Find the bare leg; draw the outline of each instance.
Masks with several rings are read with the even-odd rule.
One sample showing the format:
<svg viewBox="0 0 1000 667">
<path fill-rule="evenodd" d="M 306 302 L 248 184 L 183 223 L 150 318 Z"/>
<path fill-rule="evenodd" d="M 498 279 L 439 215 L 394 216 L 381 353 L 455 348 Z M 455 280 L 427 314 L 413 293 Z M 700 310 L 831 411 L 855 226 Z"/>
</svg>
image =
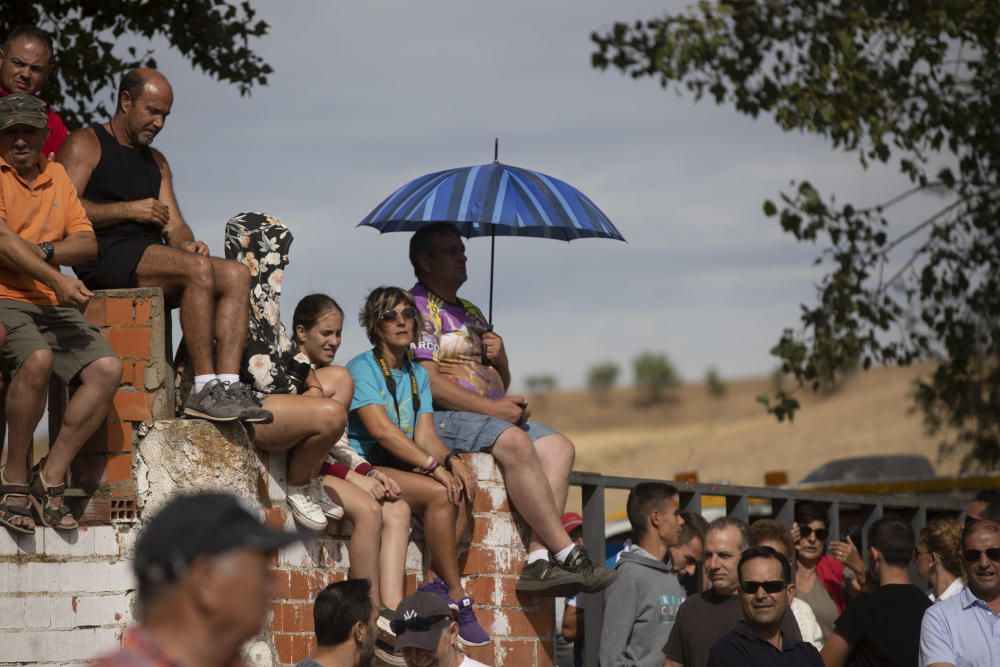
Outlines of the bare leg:
<svg viewBox="0 0 1000 667">
<path fill-rule="evenodd" d="M 55 442 L 51 446 L 41 473 L 44 482 L 50 486 L 62 483 L 72 461 L 83 445 L 105 418 L 121 379 L 122 365 L 118 357 L 102 357 L 88 365 L 78 375 L 80 383 L 66 407 L 62 424 Z M 57 508 L 63 504 L 63 497 L 53 497 L 49 502 L 50 506 Z M 63 523 L 72 524 L 72 519 L 66 516 Z"/>
<path fill-rule="evenodd" d="M 163 288 L 168 301 L 179 301 L 181 326 L 195 375 L 214 375 L 213 350 L 214 298 L 215 288 L 212 264 L 208 258 L 165 246 L 154 245 L 146 249 L 136 268 L 137 284 L 143 287 L 159 286 Z"/>
<path fill-rule="evenodd" d="M 401 496 L 410 506 L 413 512 L 422 513 L 426 543 L 430 551 L 433 567 L 448 587 L 448 595 L 453 600 L 458 600 L 465 596 L 458 571 L 455 529 L 457 513 L 465 511 L 464 502 L 457 506 L 449 503 L 445 487 L 436 481 L 425 476 L 389 468 L 378 467 L 381 471 L 396 481 L 402 491 Z"/>
<path fill-rule="evenodd" d="M 382 603 L 385 607 L 395 610 L 404 597 L 405 558 L 409 540 L 411 510 L 409 506 L 403 499 L 392 502 L 383 502 L 382 507 L 383 528 L 382 533 L 382 547 L 379 557 L 382 588 Z"/>
<path fill-rule="evenodd" d="M 215 310 L 216 361 L 215 366 L 216 372 L 222 374 L 238 374 L 247 335 L 249 317 L 250 277 L 249 269 L 239 262 L 217 258 L 210 258 L 214 284 Z"/>
<path fill-rule="evenodd" d="M 283 451 L 292 450 L 288 461 L 287 483 L 292 486 L 303 486 L 317 475 L 326 455 L 345 429 L 347 422 L 347 412 L 341 404 L 330 399 L 292 395 L 272 395 L 265 398 L 263 407 L 274 415 L 274 423 L 256 426 L 255 444 L 266 451 Z"/>
<path fill-rule="evenodd" d="M 323 388 L 324 396 L 337 400 L 349 408 L 354 392 L 354 382 L 347 369 L 341 366 L 326 366 L 316 370 L 316 376 Z"/>
<path fill-rule="evenodd" d="M 513 505 L 532 529 L 532 533 L 528 546 L 529 552 L 547 548 L 554 554 L 572 543 L 562 526 L 561 515 L 541 463 L 530 438 L 519 428 L 510 428 L 503 432 L 492 449 L 492 454 L 503 469 L 504 478 L 508 493 Z"/>
<path fill-rule="evenodd" d="M 14 484 L 24 484 L 29 482 L 28 457 L 32 442 L 34 431 L 45 409 L 47 392 L 52 368 L 52 352 L 48 349 L 39 349 L 30 354 L 22 363 L 11 380 L 6 403 L 6 417 L 8 424 L 8 455 L 4 475 L 6 482 Z M 30 518 L 17 518 L 12 521 L 23 527 L 30 528 L 34 526 L 34 521 Z M 13 499 L 9 502 L 25 508 L 30 506 L 27 498 Z"/>
<path fill-rule="evenodd" d="M 569 487 L 568 478 L 575 460 L 575 449 L 571 441 L 561 434 L 555 433 L 541 438 L 533 443 L 544 473 L 552 492 L 557 512 L 561 515 L 564 511 Z"/>
<path fill-rule="evenodd" d="M 348 548 L 350 563 L 349 575 L 353 578 L 367 578 L 371 583 L 371 592 L 373 604 L 381 606 L 383 598 L 380 585 L 379 554 L 386 547 L 380 543 L 383 530 L 381 505 L 368 493 L 361 488 L 345 480 L 327 474 L 323 479 L 323 484 L 327 493 L 333 500 L 344 508 L 345 515 L 354 525 Z"/>
</svg>

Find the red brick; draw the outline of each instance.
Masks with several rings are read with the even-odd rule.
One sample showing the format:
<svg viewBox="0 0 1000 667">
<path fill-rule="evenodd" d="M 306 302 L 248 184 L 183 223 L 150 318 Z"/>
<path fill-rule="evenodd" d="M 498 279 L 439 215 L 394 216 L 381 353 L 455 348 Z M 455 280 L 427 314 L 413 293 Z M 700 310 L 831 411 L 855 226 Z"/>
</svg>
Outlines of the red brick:
<svg viewBox="0 0 1000 667">
<path fill-rule="evenodd" d="M 471 578 L 464 586 L 467 594 L 473 598 L 478 605 L 486 605 L 491 606 L 496 604 L 495 600 L 496 578 L 488 576 L 476 576 Z"/>
<path fill-rule="evenodd" d="M 118 391 L 113 398 L 112 407 L 109 417 L 113 419 L 132 421 L 146 421 L 152 418 L 152 409 L 155 395 L 141 391 Z"/>
<path fill-rule="evenodd" d="M 106 438 L 104 442 L 106 451 L 111 452 L 132 452 L 133 427 L 131 422 L 122 422 L 117 420 L 109 419 L 102 425 L 105 437 Z"/>
<path fill-rule="evenodd" d="M 129 360 L 121 360 L 122 368 L 122 374 L 120 380 L 120 385 L 132 386 L 134 383 L 134 362 Z"/>
<path fill-rule="evenodd" d="M 282 626 L 284 631 L 300 633 L 305 632 L 313 632 L 312 604 L 311 603 L 287 604 L 283 604 L 281 609 L 282 613 Z"/>
<path fill-rule="evenodd" d="M 153 302 L 150 300 L 141 299 L 134 302 L 134 322 L 138 325 L 144 325 L 148 324 L 151 318 L 153 309 Z"/>
<path fill-rule="evenodd" d="M 312 602 L 316 594 L 331 580 L 331 573 L 322 570 L 310 572 L 305 571 L 289 570 L 289 599 L 300 600 Z"/>
<path fill-rule="evenodd" d="M 268 606 L 268 610 L 270 618 L 269 629 L 274 633 L 283 631 L 282 614 L 282 609 L 283 605 L 279 603 L 273 603 Z"/>
<path fill-rule="evenodd" d="M 490 634 L 500 637 L 526 637 L 535 638 L 552 636 L 554 631 L 554 615 L 551 608 L 543 610 L 531 611 L 523 611 L 518 609 L 508 608 L 507 609 L 493 610 L 488 609 L 476 610 L 477 617 Z M 500 629 L 507 631 L 501 635 Z"/>
<path fill-rule="evenodd" d="M 309 657 L 311 653 L 310 650 L 310 637 L 307 635 L 292 635 L 293 648 L 292 649 L 293 661 L 297 663 Z"/>
<path fill-rule="evenodd" d="M 497 664 L 498 666 L 511 667 L 522 665 L 539 665 L 537 653 L 538 641 L 504 641 L 499 644 L 497 649 L 500 659 Z"/>
<path fill-rule="evenodd" d="M 92 324 L 99 327 L 103 327 L 107 325 L 106 308 L 106 298 L 102 297 L 98 297 L 90 300 L 84 312 L 85 319 Z"/>
<path fill-rule="evenodd" d="M 102 481 L 112 482 L 118 482 L 132 479 L 132 458 L 131 454 L 117 454 L 108 456 L 103 479 Z"/>
<path fill-rule="evenodd" d="M 265 524 L 272 528 L 279 529 L 283 528 L 285 523 L 286 515 L 284 510 L 280 508 L 270 508 L 265 510 Z"/>
<path fill-rule="evenodd" d="M 459 563 L 460 571 L 466 575 L 481 574 L 498 575 L 496 574 L 519 575 L 523 566 L 526 556 L 525 550 L 516 548 L 488 548 L 480 546 L 470 546 L 468 550 L 459 557 Z"/>
<path fill-rule="evenodd" d="M 409 595 L 415 592 L 419 583 L 415 574 L 408 573 L 405 575 L 404 586 L 404 595 Z"/>
<path fill-rule="evenodd" d="M 133 301 L 131 298 L 118 298 L 114 297 L 108 299 L 106 308 L 107 316 L 107 323 L 113 327 L 120 325 L 131 325 L 135 324 Z"/>
<path fill-rule="evenodd" d="M 495 504 L 490 491 L 492 487 L 480 487 L 473 502 L 473 511 L 477 513 L 506 512 L 512 511 L 507 497 L 505 493 L 499 504 Z"/>
<path fill-rule="evenodd" d="M 492 642 L 484 646 L 473 646 L 463 647 L 463 651 L 471 658 L 490 666 L 495 665 L 495 650 L 494 643 Z M 523 664 L 528 665 L 533 665 L 531 662 Z M 513 663 L 508 663 L 512 665 Z"/>
<path fill-rule="evenodd" d="M 294 658 L 293 639 L 292 635 L 284 634 L 273 634 L 273 640 L 274 646 L 277 653 L 279 662 L 286 664 L 293 664 L 299 661 Z"/>
<path fill-rule="evenodd" d="M 555 641 L 544 639 L 539 641 L 536 648 L 538 661 L 538 664 L 545 665 L 555 665 Z"/>
<path fill-rule="evenodd" d="M 151 347 L 151 329 L 147 327 L 139 328 L 112 328 L 109 332 L 107 337 L 110 344 L 120 357 L 143 358 L 149 358 Z"/>
</svg>

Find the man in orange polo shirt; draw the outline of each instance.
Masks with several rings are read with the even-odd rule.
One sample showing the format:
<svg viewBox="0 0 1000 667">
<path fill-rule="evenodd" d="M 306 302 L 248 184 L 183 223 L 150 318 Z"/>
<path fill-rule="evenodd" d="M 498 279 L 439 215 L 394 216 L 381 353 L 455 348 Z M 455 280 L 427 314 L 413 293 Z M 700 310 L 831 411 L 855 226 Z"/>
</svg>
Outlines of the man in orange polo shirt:
<svg viewBox="0 0 1000 667">
<path fill-rule="evenodd" d="M 84 305 L 91 295 L 83 285 L 60 278 L 25 255 L 24 245 L 4 242 L 0 270 L 0 325 L 7 331 L 0 358 L 13 375 L 6 402 L 9 441 L 8 462 L 0 472 L 0 523 L 17 532 L 32 533 L 35 528 L 31 507 L 41 524 L 63 530 L 74 530 L 78 525 L 64 502 L 66 472 L 77 452 L 104 419 L 121 376 L 121 362 L 96 328 L 85 320 L 78 309 L 59 305 L 66 302 Z M 39 153 L 48 133 L 44 102 L 30 95 L 16 93 L 0 99 L 0 223 L 15 233 L 30 251 L 52 266 L 71 265 L 92 259 L 97 253 L 96 236 L 63 166 L 46 161 Z M 60 430 L 45 459 L 29 472 L 29 453 L 35 429 L 44 411 L 49 380 L 52 372 L 76 389 L 68 405 Z"/>
</svg>

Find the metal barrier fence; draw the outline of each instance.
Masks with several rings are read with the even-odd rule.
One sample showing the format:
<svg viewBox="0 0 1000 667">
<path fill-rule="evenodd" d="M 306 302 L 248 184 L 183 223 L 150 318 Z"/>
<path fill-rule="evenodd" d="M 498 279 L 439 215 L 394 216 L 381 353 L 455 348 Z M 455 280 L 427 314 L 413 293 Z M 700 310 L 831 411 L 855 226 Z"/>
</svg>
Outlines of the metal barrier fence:
<svg viewBox="0 0 1000 667">
<path fill-rule="evenodd" d="M 669 481 L 679 492 L 681 509 L 701 513 L 703 497 L 724 497 L 727 516 L 749 522 L 751 501 L 770 502 L 770 516 L 790 526 L 793 522 L 795 502 L 816 501 L 828 506 L 830 536 L 841 536 L 841 520 L 845 515 L 861 526 L 860 552 L 864 558 L 868 552 L 867 535 L 869 526 L 887 513 L 908 519 L 917 534 L 932 518 L 961 516 L 964 508 L 960 500 L 923 500 L 913 497 L 808 493 L 779 487 L 753 487 Z M 661 480 L 608 476 L 597 473 L 573 472 L 569 484 L 581 487 L 583 504 L 583 535 L 586 548 L 593 557 L 603 559 L 605 551 L 605 489 L 629 490 L 639 483 Z M 603 621 L 604 594 L 583 594 L 585 651 L 584 667 L 598 667 L 599 640 Z"/>
</svg>

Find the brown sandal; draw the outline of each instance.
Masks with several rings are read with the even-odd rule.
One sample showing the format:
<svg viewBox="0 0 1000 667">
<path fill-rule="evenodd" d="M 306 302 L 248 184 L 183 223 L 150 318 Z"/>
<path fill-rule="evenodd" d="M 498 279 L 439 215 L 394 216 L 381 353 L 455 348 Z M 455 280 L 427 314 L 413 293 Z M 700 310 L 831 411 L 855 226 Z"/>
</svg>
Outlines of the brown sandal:
<svg viewBox="0 0 1000 667">
<path fill-rule="evenodd" d="M 5 481 L 3 477 L 3 469 L 0 469 L 0 524 L 16 532 L 27 534 L 33 534 L 35 530 L 34 526 L 28 527 L 14 523 L 14 519 L 21 518 L 32 519 L 30 504 L 23 506 L 13 504 L 9 502 L 9 498 L 28 498 L 30 494 L 29 484 L 12 484 Z"/>
<path fill-rule="evenodd" d="M 47 485 L 41 475 L 42 462 L 33 468 L 33 475 L 30 486 L 31 502 L 40 521 L 44 526 L 65 531 L 69 531 L 78 529 L 78 524 L 64 500 L 62 505 L 58 507 L 51 507 L 50 501 L 61 496 L 65 493 L 65 482 L 55 485 Z M 73 520 L 72 524 L 67 525 L 62 523 L 65 516 L 69 516 Z"/>
</svg>

